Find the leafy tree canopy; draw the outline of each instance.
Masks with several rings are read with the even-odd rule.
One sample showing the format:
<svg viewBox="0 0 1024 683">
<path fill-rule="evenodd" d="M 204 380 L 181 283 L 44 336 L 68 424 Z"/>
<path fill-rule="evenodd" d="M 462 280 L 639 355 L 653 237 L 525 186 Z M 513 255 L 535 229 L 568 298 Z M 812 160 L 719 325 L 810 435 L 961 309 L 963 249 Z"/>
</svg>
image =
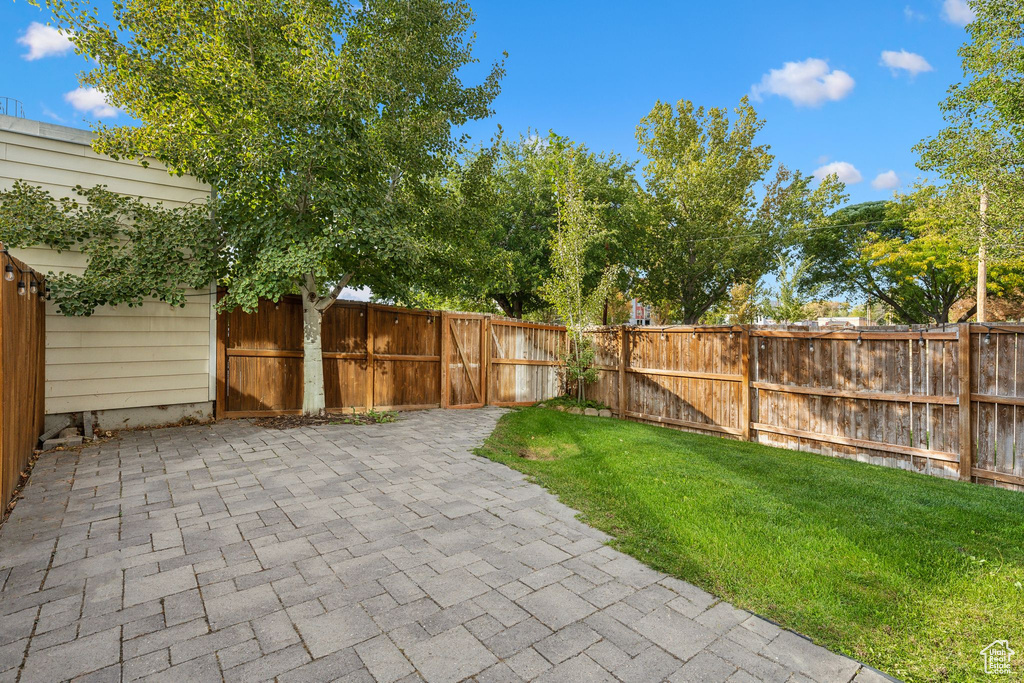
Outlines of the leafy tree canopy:
<svg viewBox="0 0 1024 683">
<path fill-rule="evenodd" d="M 984 235 L 996 258 L 1020 256 L 1019 246 L 1024 240 L 1020 226 L 1024 224 L 1024 94 L 1020 86 L 1024 78 L 1024 4 L 1007 0 L 968 0 L 977 17 L 968 27 L 969 41 L 960 48 L 964 80 L 951 86 L 940 106 L 946 126 L 933 137 L 923 141 L 915 148 L 921 155 L 919 167 L 927 171 L 935 171 L 950 185 L 943 192 L 951 198 L 958 193 L 971 199 L 950 203 L 952 208 L 965 209 L 955 216 L 958 229 L 976 242 Z M 984 227 L 976 210 L 983 187 L 989 203 Z"/>
<path fill-rule="evenodd" d="M 757 145 L 753 140 L 764 124 L 745 97 L 735 110 L 736 120 L 731 122 L 726 109 L 697 107 L 683 99 L 675 107 L 659 101 L 637 129 L 637 140 L 648 162 L 644 169 L 648 194 L 646 220 L 638 221 L 628 241 L 630 249 L 625 261 L 632 276 L 632 289 L 645 301 L 667 309 L 675 320 L 693 324 L 727 296 L 736 283 L 757 281 L 770 270 L 791 229 L 823 220 L 826 213 L 841 200 L 843 185 L 832 175 L 812 191 L 809 178 L 780 167 L 770 181 L 765 181 L 775 161 L 767 145 Z"/>
<path fill-rule="evenodd" d="M 54 0 L 50 7 L 70 30 L 79 51 L 97 60 L 81 80 L 105 93 L 108 100 L 143 123 L 138 126 L 99 126 L 95 149 L 115 157 L 156 158 L 179 173 L 188 173 L 213 185 L 217 221 L 229 246 L 227 306 L 255 307 L 259 297 L 277 298 L 303 284 L 309 274 L 321 289 L 351 277 L 356 285 L 387 276 L 389 258 L 411 258 L 421 240 L 423 206 L 431 196 L 430 179 L 441 172 L 452 148 L 451 127 L 488 115 L 502 71 L 497 65 L 481 85 L 464 87 L 456 72 L 474 59 L 464 35 L 472 19 L 469 7 L 460 0 L 374 0 L 359 3 L 342 0 L 256 0 L 241 4 L 214 5 L 193 0 L 168 4 L 138 0 L 114 5 L 114 26 L 98 20 L 96 10 L 77 0 Z"/>
<path fill-rule="evenodd" d="M 725 324 L 754 324 L 769 311 L 769 291 L 759 283 L 737 283 L 731 287 L 728 296 L 717 304 L 705 314 L 701 321 L 704 324 L 718 325 Z"/>
<path fill-rule="evenodd" d="M 624 228 L 635 219 L 637 186 L 632 165 L 616 155 L 596 153 L 551 132 L 544 138 L 531 133 L 469 153 L 448 179 L 458 205 L 452 207 L 453 220 L 461 223 L 460 239 L 447 244 L 429 259 L 430 284 L 417 289 L 444 293 L 447 298 L 462 302 L 476 310 L 497 307 L 506 315 L 519 318 L 549 309 L 541 293 L 542 284 L 552 274 L 551 243 L 557 229 L 559 169 L 565 166 L 567 157 L 572 156 L 576 187 L 592 206 L 596 223 L 601 226 L 602 238 L 587 245 L 585 282 L 594 287 L 607 266 L 618 262 Z M 416 302 L 425 295 L 415 290 L 395 293 L 395 301 Z"/>
<path fill-rule="evenodd" d="M 806 256 L 795 262 L 790 254 L 784 252 L 777 257 L 778 266 L 776 271 L 778 281 L 775 300 L 767 307 L 768 315 L 776 321 L 790 323 L 805 320 L 811 315 L 811 302 L 818 288 L 812 283 L 808 283 L 806 276 L 813 265 L 813 258 Z"/>
<path fill-rule="evenodd" d="M 567 347 L 563 353 L 563 369 L 569 386 L 575 389 L 578 400 L 585 400 L 585 384 L 597 381 L 597 372 L 593 365 L 595 356 L 591 339 L 584 333 L 587 327 L 598 322 L 601 309 L 611 292 L 617 266 L 607 266 L 594 285 L 586 283 L 590 274 L 589 255 L 593 246 L 602 242 L 606 237 L 606 232 L 598 218 L 599 205 L 585 196 L 583 184 L 579 181 L 576 150 L 570 150 L 556 169 L 556 229 L 550 241 L 550 274 L 546 276 L 541 288 L 541 294 L 555 310 L 566 328 Z"/>
<path fill-rule="evenodd" d="M 890 307 L 899 322 L 915 324 L 950 322 L 950 312 L 956 302 L 972 293 L 977 272 L 976 246 L 953 221 L 967 213 L 966 208 L 954 206 L 965 199 L 962 195 L 945 195 L 933 187 L 922 187 L 913 193 L 893 200 L 858 204 L 836 211 L 831 218 L 832 228 L 809 230 L 800 237 L 804 255 L 811 260 L 802 280 L 803 286 L 821 286 L 829 293 L 878 300 Z M 989 291 L 996 296 L 1016 296 L 1021 286 L 1021 269 L 1012 265 L 995 266 L 990 273 Z M 972 306 L 959 319 L 965 321 L 975 312 Z"/>
</svg>

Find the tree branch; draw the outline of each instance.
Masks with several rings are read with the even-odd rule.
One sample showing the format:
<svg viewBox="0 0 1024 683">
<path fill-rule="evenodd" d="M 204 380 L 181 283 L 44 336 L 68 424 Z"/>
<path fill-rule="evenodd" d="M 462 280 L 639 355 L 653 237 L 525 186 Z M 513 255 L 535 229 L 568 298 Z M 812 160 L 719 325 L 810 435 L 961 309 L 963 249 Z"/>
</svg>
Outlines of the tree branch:
<svg viewBox="0 0 1024 683">
<path fill-rule="evenodd" d="M 315 302 L 314 306 L 318 312 L 324 312 L 336 303 L 341 292 L 351 279 L 353 275 L 351 272 L 343 276 L 340 281 L 333 286 L 327 297 L 321 297 Z"/>
</svg>

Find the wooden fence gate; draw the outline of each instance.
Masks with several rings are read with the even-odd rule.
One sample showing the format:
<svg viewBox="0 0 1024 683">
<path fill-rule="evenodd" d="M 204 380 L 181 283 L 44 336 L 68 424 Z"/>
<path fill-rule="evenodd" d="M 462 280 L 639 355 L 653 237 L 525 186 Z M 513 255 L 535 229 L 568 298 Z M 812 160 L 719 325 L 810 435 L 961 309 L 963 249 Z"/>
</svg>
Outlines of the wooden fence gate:
<svg viewBox="0 0 1024 683">
<path fill-rule="evenodd" d="M 43 428 L 44 416 L 45 354 L 45 280 L 19 260 L 12 258 L 0 244 L 0 267 L 14 277 L 10 280 L 0 278 L 0 504 L 0 517 L 19 480 L 19 476 L 31 457 Z"/>
<path fill-rule="evenodd" d="M 485 315 L 464 313 L 442 313 L 442 351 L 441 384 L 443 389 L 442 406 L 448 408 L 479 408 L 486 404 L 487 385 L 485 371 L 487 352 L 484 335 L 487 319 Z"/>
</svg>

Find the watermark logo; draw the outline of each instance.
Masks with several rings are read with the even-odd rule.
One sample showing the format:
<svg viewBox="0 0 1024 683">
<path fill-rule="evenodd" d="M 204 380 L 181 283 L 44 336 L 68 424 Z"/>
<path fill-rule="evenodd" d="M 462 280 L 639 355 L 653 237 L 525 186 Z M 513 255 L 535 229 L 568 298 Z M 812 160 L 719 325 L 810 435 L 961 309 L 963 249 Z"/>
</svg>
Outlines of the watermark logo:
<svg viewBox="0 0 1024 683">
<path fill-rule="evenodd" d="M 980 653 L 984 659 L 984 669 L 985 673 L 990 675 L 1011 674 L 1011 661 L 1015 652 L 1011 649 L 1007 640 L 995 640 L 982 650 Z"/>
</svg>

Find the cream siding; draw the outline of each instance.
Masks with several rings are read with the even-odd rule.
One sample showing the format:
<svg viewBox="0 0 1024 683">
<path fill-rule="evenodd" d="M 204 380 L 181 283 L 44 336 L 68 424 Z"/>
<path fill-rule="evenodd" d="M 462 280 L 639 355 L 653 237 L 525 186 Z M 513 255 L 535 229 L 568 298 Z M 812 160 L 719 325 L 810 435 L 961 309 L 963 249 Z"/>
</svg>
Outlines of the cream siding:
<svg viewBox="0 0 1024 683">
<path fill-rule="evenodd" d="M 211 360 L 215 327 L 211 313 L 211 291 L 192 291 L 183 309 L 151 300 L 136 308 L 124 306 L 99 308 L 90 317 L 64 317 L 51 302 L 47 304 L 46 412 L 50 414 L 205 402 L 214 399 Z M 72 196 L 74 186 L 106 185 L 109 190 L 173 206 L 207 201 L 208 187 L 192 178 L 171 176 L 156 162 L 146 168 L 132 161 L 116 160 L 96 154 L 89 145 L 92 135 L 86 131 L 0 115 L 0 187 L 9 188 L 18 178 L 42 187 L 55 196 Z M 81 272 L 86 260 L 81 253 L 36 248 L 11 250 L 13 254 L 40 272 Z"/>
</svg>

